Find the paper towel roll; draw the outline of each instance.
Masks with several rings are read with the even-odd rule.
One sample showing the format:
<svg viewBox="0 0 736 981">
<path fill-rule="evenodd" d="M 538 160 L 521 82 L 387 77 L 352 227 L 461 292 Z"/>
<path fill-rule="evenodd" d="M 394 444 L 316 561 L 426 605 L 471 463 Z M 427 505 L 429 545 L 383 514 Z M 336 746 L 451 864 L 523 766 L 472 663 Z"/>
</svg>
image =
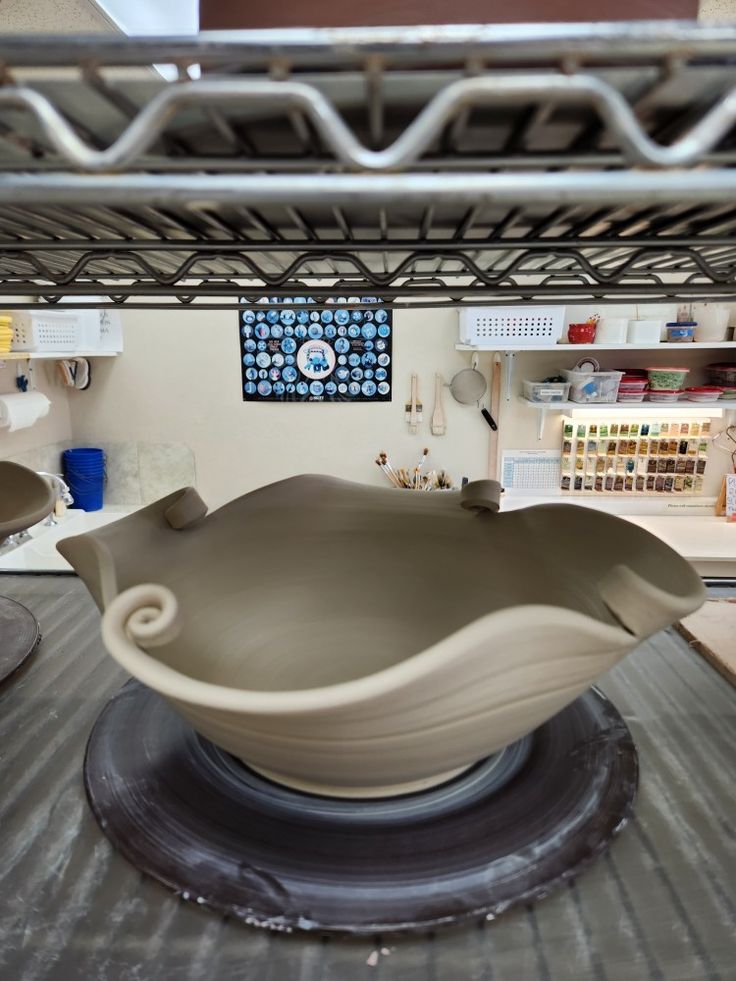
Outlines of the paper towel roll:
<svg viewBox="0 0 736 981">
<path fill-rule="evenodd" d="M 9 432 L 14 431 L 32 426 L 37 420 L 47 415 L 51 404 L 48 398 L 41 392 L 34 391 L 30 392 L 0 395 L 0 427 L 7 427 Z"/>
</svg>

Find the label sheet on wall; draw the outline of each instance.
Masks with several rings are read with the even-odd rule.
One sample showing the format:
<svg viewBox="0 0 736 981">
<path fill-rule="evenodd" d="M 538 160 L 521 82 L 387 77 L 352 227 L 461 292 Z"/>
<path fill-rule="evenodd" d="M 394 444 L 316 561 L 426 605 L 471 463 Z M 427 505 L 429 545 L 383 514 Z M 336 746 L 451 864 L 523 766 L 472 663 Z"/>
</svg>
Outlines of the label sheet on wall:
<svg viewBox="0 0 736 981">
<path fill-rule="evenodd" d="M 559 491 L 561 466 L 561 454 L 554 450 L 531 450 L 515 449 L 502 452 L 502 482 L 505 490 L 511 490 L 520 494 L 530 494 L 553 491 Z"/>
<path fill-rule="evenodd" d="M 391 400 L 392 322 L 391 311 L 384 308 L 376 298 L 363 298 L 355 303 L 333 300 L 331 308 L 316 311 L 310 298 L 303 297 L 292 300 L 271 301 L 288 304 L 280 309 L 270 308 L 264 304 L 240 312 L 240 339 L 243 397 L 244 401 L 297 402 L 378 402 Z"/>
</svg>

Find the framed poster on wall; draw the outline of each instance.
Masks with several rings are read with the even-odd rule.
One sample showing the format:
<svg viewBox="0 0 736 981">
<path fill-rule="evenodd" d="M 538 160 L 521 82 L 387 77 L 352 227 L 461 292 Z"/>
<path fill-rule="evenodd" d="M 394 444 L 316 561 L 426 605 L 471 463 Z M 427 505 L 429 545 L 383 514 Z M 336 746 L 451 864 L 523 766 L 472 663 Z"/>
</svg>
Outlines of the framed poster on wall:
<svg viewBox="0 0 736 981">
<path fill-rule="evenodd" d="M 307 297 L 298 297 L 291 300 L 272 300 L 273 306 L 262 303 L 241 310 L 239 326 L 243 400 L 261 402 L 383 402 L 392 400 L 392 315 L 377 298 L 366 297 L 354 300 L 336 299 L 325 309 L 318 310 L 314 301 Z"/>
</svg>

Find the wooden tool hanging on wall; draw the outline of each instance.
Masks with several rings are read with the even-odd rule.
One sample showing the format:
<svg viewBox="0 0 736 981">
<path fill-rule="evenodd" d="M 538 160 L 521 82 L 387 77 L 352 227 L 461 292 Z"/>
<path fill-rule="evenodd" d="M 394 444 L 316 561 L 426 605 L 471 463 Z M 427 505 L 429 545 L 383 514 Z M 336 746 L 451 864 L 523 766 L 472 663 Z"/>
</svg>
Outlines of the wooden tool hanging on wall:
<svg viewBox="0 0 736 981">
<path fill-rule="evenodd" d="M 438 372 L 435 376 L 435 401 L 434 410 L 431 419 L 431 434 L 437 436 L 443 436 L 446 432 L 446 424 L 442 401 L 442 391 L 444 384 L 443 377 Z"/>
<path fill-rule="evenodd" d="M 726 476 L 724 475 L 718 497 L 716 502 L 715 511 L 716 516 L 725 516 L 726 512 Z"/>
<path fill-rule="evenodd" d="M 489 435 L 488 478 L 494 480 L 498 480 L 498 426 L 500 418 L 501 372 L 501 355 L 496 352 L 493 356 L 491 371 L 490 402 L 490 412 L 492 417 L 496 422 L 496 428 L 490 428 Z"/>
<path fill-rule="evenodd" d="M 409 425 L 409 432 L 414 436 L 418 431 L 418 426 L 422 419 L 423 406 L 418 400 L 418 376 L 414 373 L 411 374 L 411 391 L 410 400 L 405 406 L 405 418 Z"/>
</svg>

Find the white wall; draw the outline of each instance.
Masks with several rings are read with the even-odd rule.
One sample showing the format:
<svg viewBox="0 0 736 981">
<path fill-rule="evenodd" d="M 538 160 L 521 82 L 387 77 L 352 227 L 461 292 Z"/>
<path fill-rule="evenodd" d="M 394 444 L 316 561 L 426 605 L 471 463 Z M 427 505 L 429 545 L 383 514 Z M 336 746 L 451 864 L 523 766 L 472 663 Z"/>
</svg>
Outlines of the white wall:
<svg viewBox="0 0 736 981">
<path fill-rule="evenodd" d="M 58 383 L 55 374 L 55 362 L 35 361 L 33 367 L 36 388 L 46 394 L 52 403 L 48 415 L 40 420 L 31 427 L 10 433 L 5 429 L 0 429 L 0 459 L 26 457 L 23 461 L 37 469 L 47 468 L 48 464 L 40 455 L 36 463 L 32 455 L 46 447 L 66 442 L 72 439 L 71 415 L 67 390 Z M 0 354 L 0 394 L 16 393 L 15 377 L 18 363 L 25 369 L 27 362 L 3 361 Z"/>
<path fill-rule="evenodd" d="M 430 447 L 430 465 L 448 470 L 456 479 L 485 477 L 489 429 L 476 408 L 458 405 L 445 390 L 446 437 L 431 437 L 428 423 L 433 409 L 434 372 L 441 371 L 448 380 L 455 371 L 468 366 L 468 356 L 455 351 L 458 318 L 454 310 L 397 312 L 394 319 L 393 366 L 394 399 L 391 403 L 323 404 L 264 404 L 242 402 L 237 312 L 229 311 L 208 312 L 184 309 L 173 311 L 123 311 L 125 353 L 119 358 L 96 361 L 94 387 L 87 393 L 73 393 L 71 401 L 74 435 L 80 441 L 118 441 L 185 442 L 195 452 L 198 488 L 212 507 L 250 489 L 297 473 L 320 472 L 355 480 L 380 483 L 385 480 L 373 461 L 380 450 L 386 450 L 396 466 L 415 464 L 424 446 Z M 411 371 L 419 373 L 425 420 L 417 436 L 409 436 L 402 403 L 408 397 Z"/>
<path fill-rule="evenodd" d="M 252 488 L 300 472 L 321 472 L 359 481 L 379 483 L 385 480 L 373 461 L 380 450 L 386 450 L 396 465 L 414 464 L 426 444 L 430 449 L 430 465 L 447 469 L 455 477 L 479 478 L 487 474 L 489 431 L 477 408 L 457 405 L 445 390 L 446 437 L 430 436 L 434 372 L 440 371 L 448 381 L 454 372 L 469 365 L 469 355 L 455 351 L 458 318 L 455 310 L 396 311 L 393 360 L 394 401 L 382 404 L 251 404 L 242 402 L 237 313 L 233 311 L 153 310 L 123 312 L 125 352 L 121 358 L 96 360 L 92 389 L 70 395 L 72 429 L 77 443 L 118 442 L 185 443 L 195 454 L 198 488 L 212 508 Z M 536 442 L 536 412 L 521 405 L 516 398 L 523 378 L 541 379 L 573 364 L 579 354 L 560 351 L 517 354 L 512 402 L 503 402 L 500 420 L 500 448 L 560 448 L 561 418 L 551 413 L 543 442 Z M 418 436 L 409 436 L 403 410 L 412 370 L 418 372 L 426 416 Z M 702 365 L 725 356 L 724 352 L 688 351 L 685 345 L 667 348 L 666 359 L 672 364 L 684 359 L 693 366 L 693 383 L 703 379 Z M 651 352 L 602 352 L 598 355 L 604 367 L 646 367 Z M 728 458 L 714 451 L 706 473 L 705 495 L 716 495 Z M 568 321 L 595 311 L 584 308 L 568 308 Z M 647 313 L 671 318 L 675 308 L 649 309 Z M 490 355 L 481 356 L 480 368 L 489 376 Z M 635 316 L 635 308 L 621 308 L 621 312 Z"/>
</svg>

